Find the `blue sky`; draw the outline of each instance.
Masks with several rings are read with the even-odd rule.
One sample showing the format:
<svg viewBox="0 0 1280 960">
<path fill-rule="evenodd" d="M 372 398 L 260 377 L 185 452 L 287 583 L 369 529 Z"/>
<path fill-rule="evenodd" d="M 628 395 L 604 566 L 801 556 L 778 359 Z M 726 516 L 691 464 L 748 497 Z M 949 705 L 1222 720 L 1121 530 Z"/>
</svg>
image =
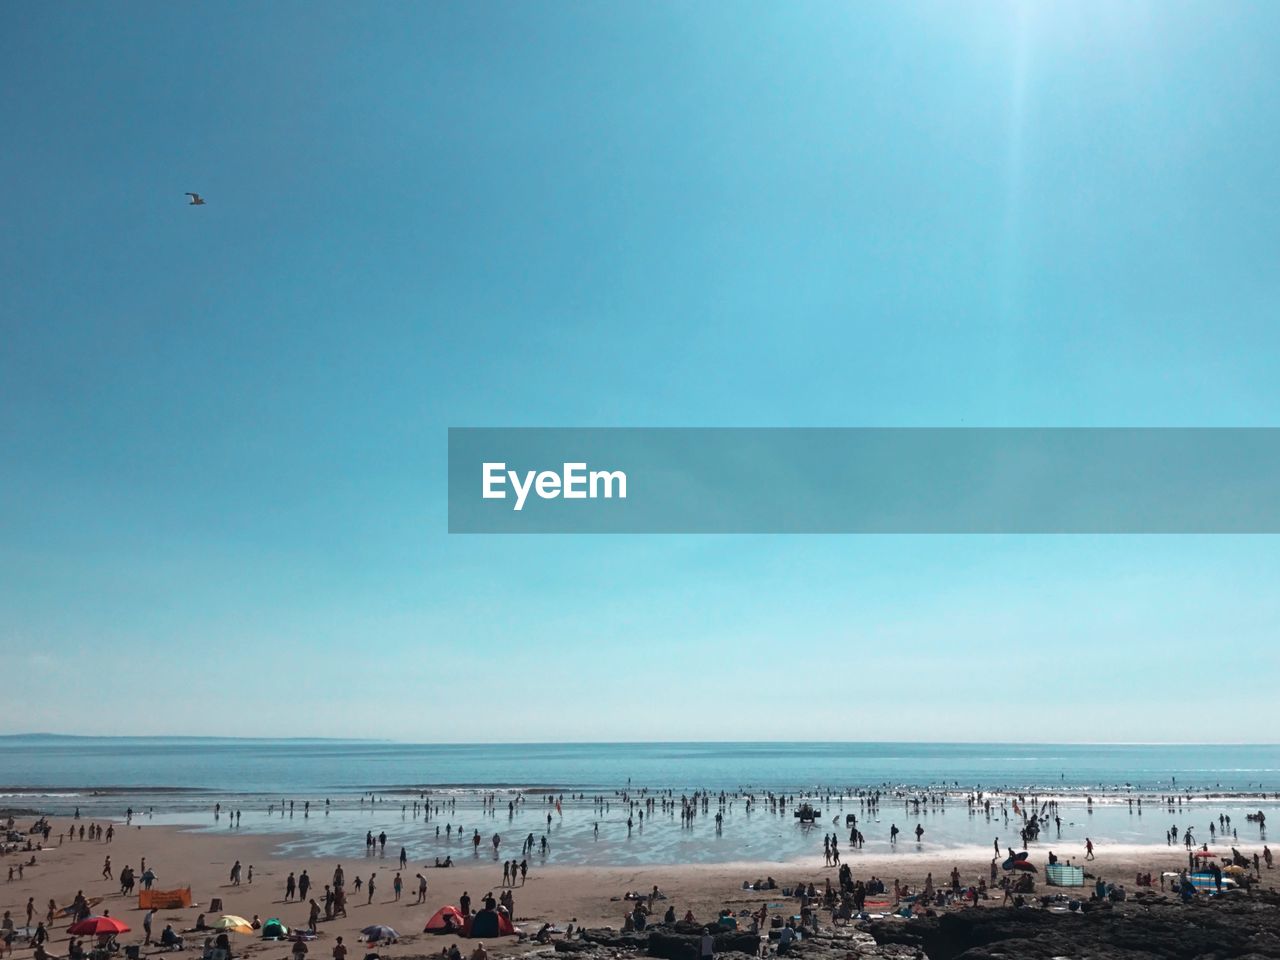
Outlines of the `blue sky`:
<svg viewBox="0 0 1280 960">
<path fill-rule="evenodd" d="M 1277 290 L 1280 7 L 1269 3 L 272 4 L 9 4 L 0 9 L 0 450 L 0 645 L 14 677 L 0 703 L 0 731 L 366 736 L 424 740 L 839 738 L 1117 740 L 1266 739 L 1275 722 L 1278 544 L 1273 538 L 1143 537 L 450 537 L 445 534 L 445 442 L 449 425 L 1276 426 Z"/>
</svg>

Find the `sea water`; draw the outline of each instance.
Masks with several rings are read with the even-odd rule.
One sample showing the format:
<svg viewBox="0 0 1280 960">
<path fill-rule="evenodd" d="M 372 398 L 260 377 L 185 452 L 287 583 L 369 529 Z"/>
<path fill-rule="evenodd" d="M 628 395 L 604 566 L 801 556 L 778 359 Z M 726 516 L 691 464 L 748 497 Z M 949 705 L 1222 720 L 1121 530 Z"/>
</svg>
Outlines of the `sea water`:
<svg viewBox="0 0 1280 960">
<path fill-rule="evenodd" d="M 856 815 L 868 852 L 910 854 L 940 849 L 1020 847 L 1011 799 L 1018 795 L 1058 799 L 1062 828 L 1051 825 L 1038 844 L 1070 854 L 1090 836 L 1096 844 L 1165 844 L 1166 830 L 1193 828 L 1197 842 L 1209 841 L 1208 821 L 1229 814 L 1242 848 L 1255 848 L 1264 835 L 1245 815 L 1260 810 L 1280 824 L 1280 745 L 1067 745 L 903 743 L 683 743 L 440 745 L 353 741 L 0 737 L 0 806 L 93 817 L 121 817 L 131 807 L 141 822 L 175 824 L 211 831 L 276 834 L 285 853 L 320 856 L 364 856 L 366 833 L 388 834 L 387 857 L 405 846 L 414 862 L 433 862 L 435 857 L 505 859 L 516 855 L 525 836 L 535 835 L 535 862 L 543 861 L 540 839 L 547 834 L 549 863 L 619 864 L 756 861 L 792 862 L 820 854 L 824 833 L 834 833 L 849 857 L 847 814 Z M 811 828 L 759 801 L 749 813 L 743 796 L 771 793 L 811 797 L 823 816 Z M 678 810 L 640 818 L 621 795 L 636 796 L 671 790 Z M 707 812 L 685 827 L 678 813 L 679 797 L 701 790 L 714 795 Z M 999 798 L 990 817 L 965 803 L 967 794 L 978 789 Z M 882 791 L 879 811 L 870 813 L 854 792 Z M 423 802 L 445 806 L 426 821 L 420 809 Z M 888 843 L 892 823 L 903 832 L 897 845 Z M 1172 810 L 1158 798 L 1181 794 Z M 926 829 L 921 845 L 913 837 L 917 822 Z M 912 800 L 924 793 L 936 798 L 917 807 Z M 483 838 L 478 851 L 470 838 L 477 829 Z M 524 797 L 509 817 L 508 800 Z"/>
</svg>

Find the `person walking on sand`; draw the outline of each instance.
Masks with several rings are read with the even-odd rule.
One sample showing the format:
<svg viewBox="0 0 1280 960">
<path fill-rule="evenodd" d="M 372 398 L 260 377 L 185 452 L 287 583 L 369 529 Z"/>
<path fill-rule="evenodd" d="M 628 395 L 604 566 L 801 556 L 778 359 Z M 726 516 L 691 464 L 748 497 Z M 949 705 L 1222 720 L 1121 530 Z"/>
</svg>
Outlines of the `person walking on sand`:
<svg viewBox="0 0 1280 960">
<path fill-rule="evenodd" d="M 156 911 L 153 906 L 144 917 L 143 923 L 144 933 L 144 947 L 151 944 L 153 924 L 153 919 Z"/>
<path fill-rule="evenodd" d="M 415 876 L 418 881 L 418 896 L 417 903 L 420 904 L 425 902 L 427 891 L 427 882 L 424 876 L 420 873 Z"/>
<path fill-rule="evenodd" d="M 296 888 L 296 880 L 293 872 L 291 871 L 288 875 L 286 880 L 285 901 L 286 903 L 291 901 L 294 896 Z"/>
<path fill-rule="evenodd" d="M 367 882 L 367 904 L 371 904 L 375 891 L 375 882 L 376 872 L 371 874 Z"/>
<path fill-rule="evenodd" d="M 1095 859 L 1094 852 L 1094 846 L 1090 838 L 1086 837 L 1086 860 L 1090 861 Z"/>
<path fill-rule="evenodd" d="M 103 879 L 113 879 L 113 876 L 110 856 L 108 855 L 105 859 L 102 875 Z"/>
<path fill-rule="evenodd" d="M 229 878 L 231 885 L 240 885 L 241 879 L 241 864 L 239 860 L 236 860 L 231 869 Z"/>
<path fill-rule="evenodd" d="M 402 887 L 402 880 L 401 875 L 398 871 L 393 878 L 393 898 L 395 901 L 399 901 L 401 897 Z"/>
</svg>

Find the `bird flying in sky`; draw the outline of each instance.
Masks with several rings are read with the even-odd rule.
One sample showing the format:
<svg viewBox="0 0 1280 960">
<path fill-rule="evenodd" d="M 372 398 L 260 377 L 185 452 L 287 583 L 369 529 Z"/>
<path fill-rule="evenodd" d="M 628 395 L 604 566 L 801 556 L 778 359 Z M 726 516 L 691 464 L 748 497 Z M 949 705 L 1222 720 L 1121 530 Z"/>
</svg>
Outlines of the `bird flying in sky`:
<svg viewBox="0 0 1280 960">
<path fill-rule="evenodd" d="M 205 201 L 198 193 L 187 192 L 186 195 L 190 197 L 189 205 L 204 205 Z"/>
</svg>

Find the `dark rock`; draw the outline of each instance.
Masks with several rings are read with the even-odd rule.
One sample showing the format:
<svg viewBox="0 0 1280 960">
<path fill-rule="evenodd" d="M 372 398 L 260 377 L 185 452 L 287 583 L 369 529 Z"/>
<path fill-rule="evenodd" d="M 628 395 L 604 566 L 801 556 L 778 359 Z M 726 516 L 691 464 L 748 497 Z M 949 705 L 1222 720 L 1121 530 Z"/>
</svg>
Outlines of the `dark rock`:
<svg viewBox="0 0 1280 960">
<path fill-rule="evenodd" d="M 648 955 L 666 960 L 699 960 L 702 928 L 691 924 L 678 924 L 670 927 L 653 928 L 649 935 Z M 732 930 L 712 930 L 716 954 L 740 953 L 752 957 L 756 956 L 759 942 L 759 936 L 748 932 Z"/>
<path fill-rule="evenodd" d="M 579 938 L 587 943 L 620 950 L 643 951 L 647 945 L 649 936 L 647 931 L 636 932 L 632 931 L 624 932 L 610 928 L 592 928 L 579 930 Z"/>
<path fill-rule="evenodd" d="M 554 952 L 559 953 L 578 954 L 591 952 L 599 949 L 599 945 L 582 940 L 558 940 L 553 942 L 553 946 Z"/>
<path fill-rule="evenodd" d="M 873 921 L 864 927 L 880 945 L 922 950 L 930 960 L 1047 960 L 1054 958 L 1105 960 L 1238 960 L 1245 958 L 1280 960 L 1280 897 L 1266 895 L 1253 898 L 1234 897 L 1183 904 L 1157 898 L 1102 905 L 1083 914 L 1060 914 L 1037 909 L 992 908 L 972 909 L 909 921 Z"/>
</svg>

